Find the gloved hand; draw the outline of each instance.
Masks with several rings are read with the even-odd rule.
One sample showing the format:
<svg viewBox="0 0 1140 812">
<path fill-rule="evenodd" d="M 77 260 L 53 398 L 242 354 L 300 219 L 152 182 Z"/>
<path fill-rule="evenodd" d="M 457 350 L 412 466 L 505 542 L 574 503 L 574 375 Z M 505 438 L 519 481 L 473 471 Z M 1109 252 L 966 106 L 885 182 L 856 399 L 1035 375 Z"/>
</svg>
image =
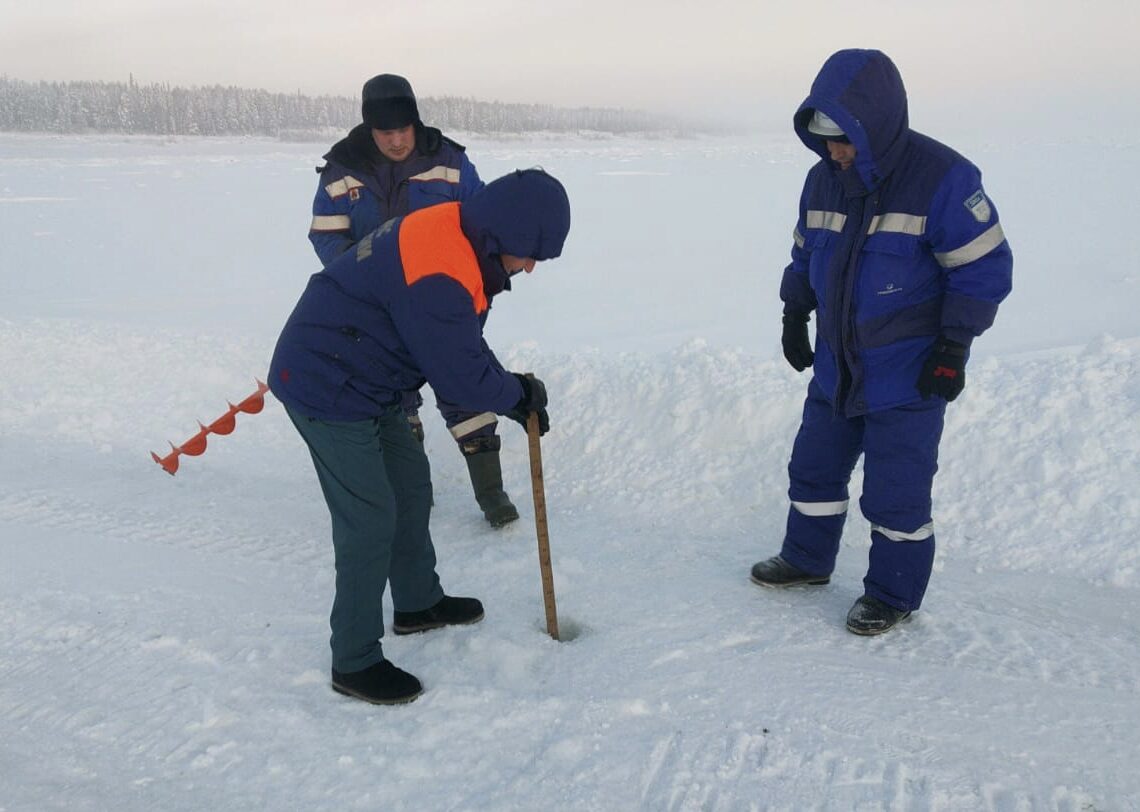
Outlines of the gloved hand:
<svg viewBox="0 0 1140 812">
<path fill-rule="evenodd" d="M 526 429 L 528 417 L 531 412 L 538 412 L 539 434 L 544 435 L 549 429 L 549 419 L 546 407 L 548 400 L 545 386 L 542 381 L 530 374 L 524 375 L 517 373 L 511 373 L 521 384 L 524 394 L 511 410 L 505 413 L 505 416 L 519 423 Z"/>
<path fill-rule="evenodd" d="M 916 388 L 925 401 L 932 395 L 940 396 L 948 402 L 955 400 L 965 387 L 965 367 L 968 347 L 939 335 L 917 381 Z"/>
<path fill-rule="evenodd" d="M 792 311 L 784 313 L 783 318 L 782 344 L 784 356 L 793 369 L 800 372 L 812 365 L 814 359 L 814 355 L 808 333 L 809 314 L 803 312 Z"/>
</svg>

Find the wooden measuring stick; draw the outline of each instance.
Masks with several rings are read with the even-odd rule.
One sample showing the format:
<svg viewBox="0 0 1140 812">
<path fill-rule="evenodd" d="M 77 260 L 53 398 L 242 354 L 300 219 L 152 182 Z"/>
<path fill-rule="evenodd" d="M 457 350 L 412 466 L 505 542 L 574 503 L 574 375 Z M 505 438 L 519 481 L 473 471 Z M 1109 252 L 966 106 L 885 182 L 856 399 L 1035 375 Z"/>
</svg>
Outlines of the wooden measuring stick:
<svg viewBox="0 0 1140 812">
<path fill-rule="evenodd" d="M 548 634 L 555 640 L 559 640 L 559 634 L 550 551 L 545 499 L 538 416 L 537 412 L 531 412 L 527 420 L 532 486 L 540 568 Z"/>
</svg>

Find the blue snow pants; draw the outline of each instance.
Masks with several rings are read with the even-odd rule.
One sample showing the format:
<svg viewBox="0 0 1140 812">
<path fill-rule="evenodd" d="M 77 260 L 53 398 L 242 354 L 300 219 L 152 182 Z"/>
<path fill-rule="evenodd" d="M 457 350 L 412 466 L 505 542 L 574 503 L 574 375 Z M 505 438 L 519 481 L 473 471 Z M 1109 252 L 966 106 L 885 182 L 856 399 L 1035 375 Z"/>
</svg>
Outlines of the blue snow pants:
<svg viewBox="0 0 1140 812">
<path fill-rule="evenodd" d="M 836 415 L 829 399 L 813 378 L 809 386 L 801 425 L 794 443 L 789 469 L 791 502 L 781 556 L 792 565 L 813 575 L 830 575 L 834 568 L 848 505 L 850 476 L 861 453 L 864 458 L 864 482 L 859 508 L 872 527 L 868 570 L 864 580 L 865 593 L 901 610 L 919 609 L 931 574 L 935 548 L 931 494 L 947 402 L 937 397 L 907 405 L 851 418 Z"/>
<path fill-rule="evenodd" d="M 395 405 L 373 420 L 337 422 L 308 418 L 287 407 L 287 413 L 309 449 L 331 517 L 336 577 L 335 596 L 330 618 L 332 667 L 342 673 L 360 671 L 384 659 L 380 640 L 384 633 L 382 598 L 386 584 L 391 584 L 393 606 L 400 611 L 418 611 L 433 606 L 444 596 L 436 570 L 436 556 L 429 531 L 432 490 L 428 460 L 420 443 L 415 439 L 400 405 Z"/>
</svg>

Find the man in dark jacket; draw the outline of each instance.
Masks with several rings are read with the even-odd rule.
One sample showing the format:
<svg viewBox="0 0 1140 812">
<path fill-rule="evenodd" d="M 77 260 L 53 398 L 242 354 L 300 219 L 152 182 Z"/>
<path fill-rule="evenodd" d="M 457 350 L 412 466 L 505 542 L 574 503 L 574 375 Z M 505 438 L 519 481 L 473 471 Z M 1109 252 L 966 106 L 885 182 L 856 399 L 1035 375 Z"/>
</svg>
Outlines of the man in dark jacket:
<svg viewBox="0 0 1140 812">
<path fill-rule="evenodd" d="M 422 124 L 413 90 L 406 78 L 386 73 L 366 81 L 362 93 L 362 122 L 328 151 L 313 205 L 313 219 L 308 238 L 326 266 L 387 220 L 439 203 L 464 201 L 484 186 L 462 145 L 442 135 L 439 129 Z M 437 397 L 437 406 L 465 458 L 477 502 L 491 526 L 500 527 L 518 518 L 518 512 L 503 488 L 496 417 L 493 413 L 472 413 Z M 404 411 L 418 439 L 423 442 L 424 434 L 419 412 L 423 397 L 416 390 L 405 394 Z"/>
<path fill-rule="evenodd" d="M 863 592 L 848 614 L 847 629 L 863 636 L 884 632 L 919 608 L 932 570 L 935 543 L 931 496 L 946 405 L 962 392 L 971 341 L 992 325 L 999 304 L 1011 290 L 1012 256 L 995 208 L 982 188 L 980 170 L 950 148 L 909 128 L 906 94 L 898 70 L 887 56 L 874 50 L 843 50 L 828 58 L 793 120 L 798 136 L 822 160 L 810 169 L 801 196 L 791 261 L 782 279 L 784 355 L 796 371 L 814 367 L 789 467 L 791 504 L 781 553 L 752 567 L 752 581 L 770 587 L 827 584 L 833 571 L 848 505 L 848 481 L 860 454 L 864 459 L 864 486 L 859 506 L 871 525 L 871 551 Z M 814 353 L 808 335 L 809 313 L 817 312 Z"/>
<path fill-rule="evenodd" d="M 540 170 L 525 170 L 495 180 L 462 203 L 445 203 L 390 220 L 312 277 L 279 337 L 271 364 L 269 384 L 309 448 L 331 516 L 336 572 L 336 594 L 331 615 L 332 683 L 334 690 L 375 703 L 409 702 L 423 690 L 419 680 L 385 660 L 380 641 L 384 629 L 381 604 L 385 584 L 391 584 L 396 635 L 481 620 L 484 611 L 478 599 L 445 596 L 435 569 L 435 553 L 428 527 L 432 494 L 428 461 L 402 411 L 403 395 L 429 382 L 440 397 L 467 408 L 506 415 L 525 425 L 528 414 L 537 412 L 542 432 L 548 427 L 546 388 L 538 379 L 505 371 L 482 338 L 482 320 L 494 295 L 510 288 L 510 276 L 560 255 L 570 224 L 569 202 L 560 182 Z"/>
</svg>

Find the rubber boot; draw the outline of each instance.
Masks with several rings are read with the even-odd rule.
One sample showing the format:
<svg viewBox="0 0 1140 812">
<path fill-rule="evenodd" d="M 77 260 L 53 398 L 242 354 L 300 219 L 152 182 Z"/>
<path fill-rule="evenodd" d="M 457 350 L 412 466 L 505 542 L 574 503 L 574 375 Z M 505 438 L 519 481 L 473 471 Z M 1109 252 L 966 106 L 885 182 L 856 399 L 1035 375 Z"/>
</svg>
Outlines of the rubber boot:
<svg viewBox="0 0 1140 812">
<path fill-rule="evenodd" d="M 488 436 L 463 442 L 460 446 L 468 467 L 476 500 L 484 514 L 485 518 L 492 527 L 498 528 L 518 519 L 519 513 L 503 489 L 500 456 L 501 439 L 497 436 Z"/>
</svg>

